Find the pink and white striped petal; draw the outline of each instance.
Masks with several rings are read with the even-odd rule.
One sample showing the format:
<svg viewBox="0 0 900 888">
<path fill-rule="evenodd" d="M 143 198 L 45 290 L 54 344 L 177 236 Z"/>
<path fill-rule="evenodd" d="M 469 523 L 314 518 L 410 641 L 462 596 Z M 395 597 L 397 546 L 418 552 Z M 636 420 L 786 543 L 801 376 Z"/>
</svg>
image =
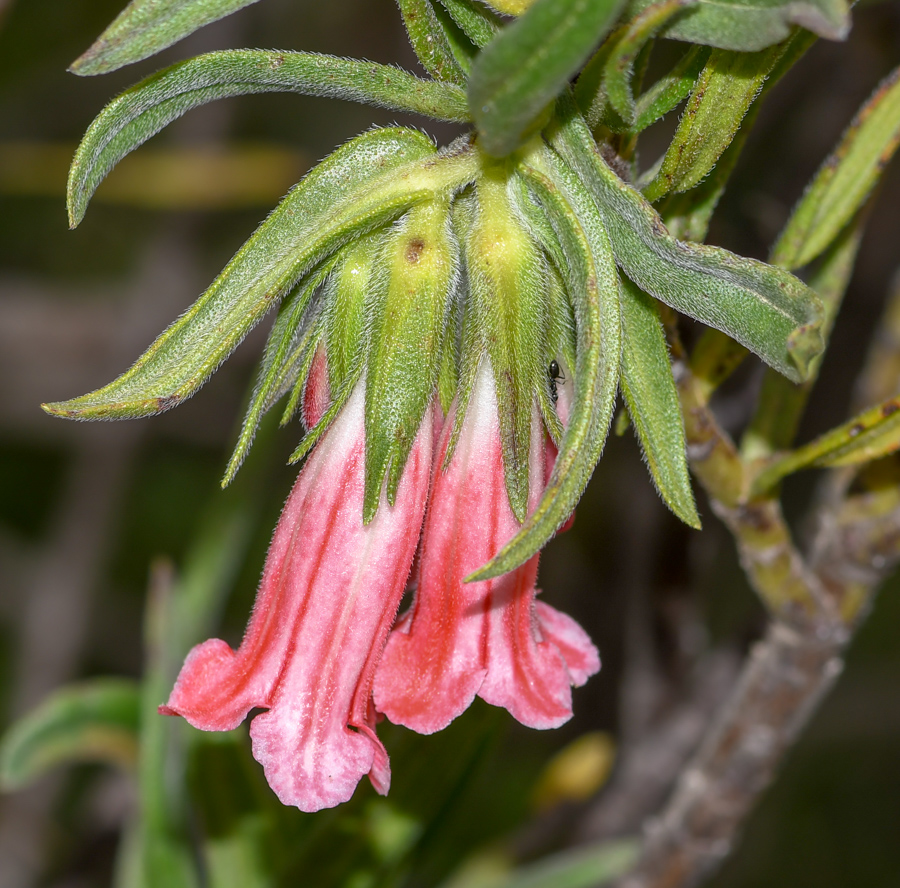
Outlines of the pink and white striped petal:
<svg viewBox="0 0 900 888">
<path fill-rule="evenodd" d="M 374 696 L 377 708 L 393 721 L 425 734 L 447 727 L 479 695 L 492 704 L 506 707 L 521 723 L 538 728 L 556 727 L 571 717 L 571 686 L 576 675 L 582 682 L 594 662 L 600 668 L 596 650 L 575 622 L 551 609 L 550 622 L 545 629 L 534 603 L 538 556 L 501 578 L 465 584 L 462 579 L 489 560 L 520 528 L 510 507 L 505 486 L 496 392 L 490 367 L 486 359 L 479 371 L 453 457 L 445 472 L 441 470 L 454 423 L 446 422 L 439 447 L 420 553 L 418 585 L 413 609 L 399 621 L 389 639 L 375 679 Z M 535 408 L 532 435 L 530 507 L 535 506 L 545 479 L 546 443 Z M 567 654 L 574 658 L 571 671 L 567 664 Z"/>
<path fill-rule="evenodd" d="M 224 731 L 237 725 L 253 707 L 267 708 L 251 724 L 254 757 L 263 765 L 268 782 L 283 803 L 311 812 L 349 800 L 360 778 L 367 773 L 378 792 L 386 793 L 391 779 L 387 755 L 376 735 L 371 693 L 376 666 L 402 596 L 419 539 L 431 467 L 432 445 L 432 410 L 426 413 L 392 507 L 383 499 L 375 518 L 366 526 L 362 520 L 364 477 L 364 393 L 360 383 L 306 463 L 289 498 L 275 532 L 251 620 L 240 648 L 236 652 L 216 638 L 196 647 L 188 657 L 163 713 L 182 715 L 197 728 Z"/>
</svg>

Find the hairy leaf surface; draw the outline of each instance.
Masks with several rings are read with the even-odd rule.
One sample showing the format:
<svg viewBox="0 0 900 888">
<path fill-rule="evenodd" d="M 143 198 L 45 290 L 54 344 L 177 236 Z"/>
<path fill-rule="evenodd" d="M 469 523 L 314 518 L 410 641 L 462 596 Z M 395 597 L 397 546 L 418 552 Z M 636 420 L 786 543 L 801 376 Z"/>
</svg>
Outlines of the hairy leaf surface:
<svg viewBox="0 0 900 888">
<path fill-rule="evenodd" d="M 146 58 L 179 41 L 203 26 L 256 2 L 256 0 L 133 0 L 86 52 L 73 63 L 70 70 L 79 75 L 95 75 L 109 72 Z"/>
<path fill-rule="evenodd" d="M 654 201 L 669 192 L 683 192 L 700 183 L 708 174 L 734 138 L 747 112 L 769 74 L 785 51 L 784 43 L 758 53 L 743 53 L 714 49 L 697 80 L 676 132 L 655 177 L 643 190 L 648 200 Z"/>
<path fill-rule="evenodd" d="M 900 143 L 900 68 L 896 68 L 879 86 L 854 119 L 835 151 L 824 163 L 793 213 L 773 252 L 772 261 L 787 268 L 798 268 L 810 262 L 824 251 L 863 204 Z"/>
<path fill-rule="evenodd" d="M 503 156 L 517 149 L 540 124 L 545 109 L 584 62 L 605 33 L 611 28 L 621 7 L 621 0 L 537 0 L 527 13 L 505 28 L 481 53 L 474 64 L 468 90 L 470 108 L 479 132 L 480 145 L 489 154 Z"/>
<path fill-rule="evenodd" d="M 663 36 L 730 50 L 751 52 L 760 50 L 786 39 L 793 25 L 799 25 L 823 37 L 839 41 L 846 37 L 850 27 L 849 6 L 847 0 L 699 0 L 696 6 L 680 16 L 664 30 Z M 654 0 L 631 0 L 627 9 L 628 16 L 636 14 L 651 4 Z"/>
<path fill-rule="evenodd" d="M 678 310 L 726 333 L 759 355 L 766 362 L 796 382 L 805 377 L 811 359 L 822 350 L 821 333 L 822 307 L 815 293 L 795 277 L 781 269 L 735 255 L 720 248 L 680 241 L 671 236 L 651 205 L 637 191 L 622 181 L 602 159 L 582 118 L 578 114 L 570 97 L 565 97 L 561 122 L 551 131 L 552 144 L 577 173 L 586 189 L 591 193 L 607 227 L 618 264 L 642 290 Z"/>
<path fill-rule="evenodd" d="M 356 138 L 326 159 L 296 186 L 240 250 L 202 297 L 177 321 L 158 338 L 130 370 L 104 388 L 68 402 L 44 405 L 47 412 L 71 418 L 118 418 L 154 414 L 174 406 L 195 392 L 269 309 L 279 302 L 304 275 L 353 237 L 388 222 L 416 203 L 466 183 L 474 173 L 474 162 L 465 147 L 429 163 L 422 162 L 436 154 L 430 140 L 415 131 L 391 128 L 373 131 Z"/>
<path fill-rule="evenodd" d="M 166 68 L 125 91 L 104 108 L 88 129 L 73 159 L 68 182 L 69 223 L 74 227 L 82 220 L 90 197 L 108 172 L 119 160 L 187 111 L 207 102 L 232 96 L 266 92 L 286 92 L 358 101 L 396 110 L 411 111 L 447 120 L 464 121 L 468 119 L 464 91 L 452 84 L 423 80 L 391 66 L 307 53 L 281 53 L 252 50 L 213 52 Z"/>
<path fill-rule="evenodd" d="M 576 181 L 549 151 L 530 156 L 535 166 L 523 165 L 520 173 L 548 213 L 566 259 L 567 286 L 576 318 L 577 351 L 575 369 L 573 406 L 554 467 L 538 505 L 524 523 L 519 533 L 486 565 L 471 575 L 470 581 L 498 576 L 520 565 L 543 546 L 570 515 L 587 484 L 603 450 L 613 412 L 619 376 L 621 348 L 621 322 L 617 274 L 612 249 L 601 218 Z"/>
<path fill-rule="evenodd" d="M 671 366 L 665 337 L 654 300 L 625 278 L 621 282 L 622 322 L 623 328 L 622 389 L 631 419 L 645 455 L 652 477 L 663 500 L 682 521 L 696 529 L 700 526 L 687 466 L 685 433 L 677 389 Z"/>
</svg>

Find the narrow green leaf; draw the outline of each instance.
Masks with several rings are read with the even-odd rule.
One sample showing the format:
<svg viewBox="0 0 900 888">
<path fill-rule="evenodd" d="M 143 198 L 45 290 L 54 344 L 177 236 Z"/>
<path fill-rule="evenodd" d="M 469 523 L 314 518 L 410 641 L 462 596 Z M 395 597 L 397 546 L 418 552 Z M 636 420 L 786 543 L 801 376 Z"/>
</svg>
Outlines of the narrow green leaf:
<svg viewBox="0 0 900 888">
<path fill-rule="evenodd" d="M 196 391 L 258 321 L 311 269 L 325 260 L 351 238 L 386 223 L 416 203 L 462 185 L 474 175 L 474 162 L 468 150 L 451 147 L 445 156 L 425 162 L 436 155 L 429 139 L 411 130 L 385 129 L 369 132 L 348 143 L 315 168 L 286 198 L 246 243 L 202 297 L 151 346 L 130 370 L 102 389 L 68 402 L 45 405 L 46 412 L 71 418 L 119 418 L 154 414 L 178 404 Z"/>
<path fill-rule="evenodd" d="M 672 235 L 679 240 L 699 243 L 704 241 L 714 212 L 722 196 L 743 149 L 759 108 L 759 103 L 752 105 L 743 125 L 721 156 L 713 169 L 705 179 L 687 192 L 670 193 L 658 203 L 657 209 Z"/>
<path fill-rule="evenodd" d="M 774 461 L 757 476 L 752 486 L 751 495 L 759 495 L 770 489 L 783 478 L 800 470 L 813 467 L 838 467 L 856 465 L 886 456 L 900 449 L 900 396 L 896 396 L 859 414 L 842 425 L 824 434 L 800 448 Z"/>
<path fill-rule="evenodd" d="M 559 272 L 564 273 L 567 266 L 567 260 L 558 237 L 542 204 L 533 196 L 522 176 L 514 176 L 510 182 L 510 190 L 516 213 L 525 220 L 527 229 L 551 260 Z"/>
<path fill-rule="evenodd" d="M 466 76 L 453 51 L 444 28 L 441 23 L 430 0 L 397 0 L 410 42 L 421 64 L 430 75 L 438 80 L 464 86 L 466 80 Z"/>
<path fill-rule="evenodd" d="M 568 262 L 562 247 L 544 208 L 535 200 L 522 176 L 515 176 L 510 183 L 510 194 L 518 214 L 526 222 L 526 227 L 550 262 L 545 274 L 544 289 L 543 325 L 537 350 L 543 355 L 540 368 L 540 377 L 534 387 L 545 425 L 554 443 L 559 446 L 565 430 L 557 412 L 557 399 L 553 398 L 551 390 L 550 363 L 554 360 L 571 369 L 576 366 L 577 345 L 575 333 L 576 325 L 571 303 L 563 279 L 567 272 Z M 556 380 L 556 395 L 559 396 L 559 386 L 566 384 L 565 380 Z"/>
<path fill-rule="evenodd" d="M 626 29 L 623 27 L 606 39 L 582 69 L 573 87 L 573 94 L 576 104 L 593 132 L 601 124 L 608 125 L 612 116 L 609 112 L 605 84 L 605 74 L 606 64 L 615 46 L 616 40 Z"/>
<path fill-rule="evenodd" d="M 562 440 L 564 429 L 557 412 L 557 406 L 551 394 L 549 367 L 552 360 L 562 361 L 564 367 L 575 368 L 577 360 L 576 323 L 563 278 L 567 271 L 568 264 L 565 254 L 544 207 L 535 199 L 521 175 L 513 176 L 509 186 L 516 213 L 526 222 L 526 227 L 550 262 L 545 272 L 543 302 L 544 326 L 540 328 L 538 350 L 543 356 L 539 370 L 539 378 L 534 387 L 546 428 L 557 447 Z M 564 385 L 566 381 L 558 381 L 557 394 L 559 385 Z"/>
<path fill-rule="evenodd" d="M 354 375 L 359 365 L 363 363 L 368 334 L 366 308 L 371 301 L 370 295 L 383 287 L 386 270 L 379 261 L 383 250 L 383 241 L 388 232 L 376 232 L 349 245 L 342 253 L 334 272 L 329 278 L 323 298 L 325 340 L 329 383 L 332 391 L 337 391 L 347 377 Z"/>
<path fill-rule="evenodd" d="M 278 392 L 283 385 L 290 393 L 279 422 L 280 427 L 287 426 L 300 409 L 305 387 L 317 350 L 323 342 L 325 326 L 324 314 L 319 314 L 308 326 L 286 362 L 278 384 Z M 293 462 L 301 457 L 293 457 L 288 462 Z"/>
<path fill-rule="evenodd" d="M 479 56 L 474 64 L 468 88 L 469 106 L 479 134 L 479 144 L 488 153 L 497 156 L 509 154 L 525 142 L 530 134 L 540 128 L 546 107 L 559 93 L 613 24 L 621 7 L 621 0 L 537 0 L 525 15 L 506 27 Z"/>
<path fill-rule="evenodd" d="M 700 529 L 700 522 L 693 496 L 687 464 L 685 434 L 678 393 L 671 366 L 665 336 L 654 300 L 625 278 L 621 283 L 623 342 L 622 387 L 629 413 L 644 452 L 653 479 L 662 498 L 676 516 L 692 527 Z"/>
<path fill-rule="evenodd" d="M 551 152 L 543 150 L 528 157 L 535 166 L 523 165 L 520 173 L 545 208 L 558 237 L 567 260 L 565 272 L 576 321 L 577 355 L 575 362 L 573 408 L 559 448 L 558 457 L 541 499 L 516 536 L 486 565 L 473 573 L 466 581 L 494 578 L 523 563 L 543 546 L 569 516 L 583 492 L 600 457 L 607 436 L 615 402 L 621 355 L 621 326 L 618 276 L 609 239 L 594 205 L 573 174 Z"/>
<path fill-rule="evenodd" d="M 637 56 L 651 38 L 676 14 L 690 7 L 697 0 L 661 0 L 646 9 L 630 22 L 621 38 L 616 42 L 605 64 L 605 88 L 609 103 L 630 129 L 635 120 L 635 104 L 632 88 L 633 67 Z"/>
<path fill-rule="evenodd" d="M 387 474 L 387 499 L 392 505 L 400 479 L 424 416 L 436 390 L 450 296 L 458 267 L 457 248 L 451 237 L 449 221 L 449 196 L 415 207 L 388 235 L 382 259 L 390 273 L 383 291 L 376 296 L 377 307 L 371 319 L 370 347 L 366 360 L 365 424 L 366 464 L 363 515 L 367 523 L 377 512 Z"/>
<path fill-rule="evenodd" d="M 330 404 L 324 412 L 316 425 L 305 434 L 300 443 L 290 456 L 287 463 L 295 464 L 304 458 L 312 449 L 324 434 L 343 408 L 352 393 L 355 386 L 362 377 L 363 363 L 359 362 L 344 379 L 338 389 L 333 392 Z M 298 402 L 303 391 L 302 380 L 310 367 L 306 365 L 292 393 L 292 401 L 296 398 Z M 289 418 L 288 409 L 292 414 L 296 412 L 297 403 L 287 409 L 282 420 L 283 426 Z M 314 355 L 311 351 L 308 359 L 310 363 Z"/>
<path fill-rule="evenodd" d="M 440 0 L 441 5 L 445 8 L 457 25 L 467 36 L 474 46 L 482 48 L 490 42 L 501 28 L 501 20 L 491 10 L 476 0 Z"/>
<path fill-rule="evenodd" d="M 634 839 L 623 839 L 570 850 L 549 856 L 513 871 L 508 878 L 498 883 L 492 888 L 599 888 L 626 874 L 636 862 L 639 852 L 639 845 Z"/>
<path fill-rule="evenodd" d="M 789 448 L 793 442 L 824 355 L 820 355 L 811 363 L 809 378 L 797 386 L 769 369 L 764 376 L 754 416 L 741 441 L 741 456 L 748 460 L 771 456 L 773 452 Z M 827 342 L 853 271 L 863 232 L 865 214 L 863 211 L 839 236 L 828 248 L 810 275 L 809 282 L 821 298 L 825 311 L 823 338 Z"/>
<path fill-rule="evenodd" d="M 860 110 L 843 136 L 840 143 L 822 166 L 794 211 L 772 254 L 772 261 L 789 269 L 801 267 L 819 255 L 835 238 L 865 201 L 886 165 L 900 144 L 900 68 L 896 68 L 880 85 Z"/>
<path fill-rule="evenodd" d="M 286 369 L 274 392 L 283 391 L 292 386 L 292 391 L 280 422 L 285 427 L 298 410 L 316 351 L 320 346 L 325 348 L 331 401 L 314 427 L 309 429 L 288 460 L 292 465 L 306 456 L 338 415 L 365 369 L 365 354 L 370 332 L 366 309 L 372 294 L 383 290 L 385 273 L 379 261 L 386 232 L 376 231 L 357 240 L 342 250 L 334 270 L 329 276 L 320 301 L 323 305 L 320 313 L 294 349 L 285 365 Z"/>
<path fill-rule="evenodd" d="M 562 116 L 552 133 L 552 143 L 572 167 L 593 197 L 609 232 L 617 261 L 631 280 L 644 291 L 679 311 L 727 333 L 791 380 L 799 381 L 806 376 L 810 361 L 821 351 L 822 307 L 815 293 L 798 279 L 781 269 L 737 256 L 719 248 L 679 241 L 670 235 L 657 214 L 641 195 L 617 177 L 600 155 L 582 118 L 568 96 L 562 104 Z"/>
<path fill-rule="evenodd" d="M 394 67 L 309 53 L 283 53 L 252 50 L 212 52 L 171 66 L 138 83 L 110 102 L 91 124 L 75 154 L 69 176 L 68 195 L 70 226 L 79 225 L 91 196 L 114 164 L 185 112 L 204 103 L 231 96 L 265 92 L 285 92 L 357 101 L 395 110 L 410 111 L 441 119 L 463 122 L 468 119 L 465 94 L 455 85 L 423 80 Z"/>
<path fill-rule="evenodd" d="M 636 100 L 634 132 L 641 132 L 673 109 L 689 95 L 708 59 L 710 52 L 710 48 L 694 46 L 687 51 L 669 73 L 656 82 Z"/>
<path fill-rule="evenodd" d="M 785 39 L 794 25 L 798 25 L 828 39 L 843 40 L 850 30 L 849 3 L 845 0 L 699 0 L 697 6 L 677 19 L 663 31 L 664 37 L 736 51 L 751 52 L 766 48 Z M 630 18 L 651 4 L 654 0 L 631 0 L 626 13 Z"/>
<path fill-rule="evenodd" d="M 139 820 L 135 841 L 139 859 L 134 865 L 142 876 L 139 887 L 194 888 L 201 884 L 189 824 L 185 753 L 191 728 L 182 719 L 162 717 L 156 710 L 170 692 L 176 676 L 190 648 L 211 633 L 242 560 L 254 526 L 253 511 L 239 485 L 234 486 L 210 514 L 188 554 L 182 574 L 176 578 L 170 566 L 157 563 L 148 593 L 144 624 L 146 660 L 140 700 L 141 722 L 139 766 Z M 252 498 L 261 487 L 256 477 L 246 487 Z"/>
<path fill-rule="evenodd" d="M 740 128 L 707 177 L 687 192 L 670 193 L 657 208 L 673 235 L 679 239 L 700 242 L 705 239 L 712 215 L 724 191 L 754 124 L 755 119 L 760 110 L 764 96 L 794 65 L 816 41 L 816 37 L 808 31 L 799 28 L 788 41 L 785 49 L 763 85 L 760 95 L 751 105 Z"/>
<path fill-rule="evenodd" d="M 149 57 L 182 39 L 201 27 L 253 3 L 257 0 L 133 0 L 129 4 L 86 52 L 72 63 L 70 70 L 78 75 L 95 75 L 109 72 Z"/>
<path fill-rule="evenodd" d="M 323 327 L 319 304 L 322 299 L 319 295 L 304 316 L 300 326 L 290 344 L 288 352 L 277 371 L 262 408 L 263 414 L 267 413 L 287 392 L 293 392 L 296 387 L 302 388 L 309 373 L 317 347 L 321 344 L 323 336 Z M 286 426 L 295 414 L 298 402 L 292 408 L 284 410 L 279 426 Z"/>
<path fill-rule="evenodd" d="M 250 448 L 262 417 L 274 400 L 273 395 L 276 389 L 284 390 L 281 386 L 283 370 L 296 339 L 301 322 L 313 296 L 330 270 L 331 262 L 322 267 L 300 283 L 296 291 L 283 304 L 270 333 L 253 391 L 235 449 L 230 459 L 221 483 L 224 488 L 232 481 Z"/>
<path fill-rule="evenodd" d="M 275 819 L 261 794 L 270 792 L 252 758 L 245 731 L 193 732 L 188 757 L 187 778 L 199 830 L 208 885 L 217 888 L 274 888 L 279 884 L 275 875 L 279 855 L 272 853 Z"/>
<path fill-rule="evenodd" d="M 546 429 L 557 448 L 561 444 L 565 429 L 558 415 L 558 403 L 577 362 L 576 326 L 571 304 L 558 266 L 551 265 L 547 270 L 546 292 L 547 314 L 542 378 L 535 388 Z M 558 369 L 555 375 L 551 374 L 551 363 L 557 361 Z"/>
<path fill-rule="evenodd" d="M 687 191 L 704 179 L 733 139 L 743 119 L 766 79 L 786 48 L 786 44 L 780 44 L 758 53 L 743 53 L 719 50 L 713 50 L 695 85 L 674 137 L 653 180 L 643 190 L 646 199 L 654 202 L 667 193 Z"/>
<path fill-rule="evenodd" d="M 447 415 L 453 424 L 441 469 L 446 471 L 452 459 L 463 428 L 465 417 L 481 364 L 487 353 L 479 300 L 467 298 L 458 291 L 455 295 L 458 333 L 459 338 L 457 366 L 454 370 L 456 385 L 451 397 L 455 400 L 455 409 L 448 411 Z M 454 200 L 451 207 L 451 223 L 454 236 L 462 249 L 466 249 L 469 237 L 475 223 L 477 203 L 475 187 L 469 187 Z"/>
<path fill-rule="evenodd" d="M 437 387 L 440 406 L 445 416 L 449 416 L 453 401 L 459 387 L 460 339 L 463 301 L 459 296 L 458 290 L 451 297 L 445 326 L 443 343 L 441 349 L 441 364 L 439 370 Z"/>
<path fill-rule="evenodd" d="M 129 768 L 136 765 L 139 723 L 138 691 L 135 682 L 122 679 L 107 679 L 103 678 L 65 687 L 53 693 L 33 710 L 11 726 L 0 745 L 0 785 L 6 792 L 24 787 L 59 765 L 84 761 L 98 761 Z"/>
<path fill-rule="evenodd" d="M 433 13 L 443 32 L 444 38 L 458 66 L 466 78 L 471 70 L 473 61 L 479 50 L 478 46 L 469 38 L 465 32 L 456 22 L 439 0 L 429 0 Z"/>
</svg>

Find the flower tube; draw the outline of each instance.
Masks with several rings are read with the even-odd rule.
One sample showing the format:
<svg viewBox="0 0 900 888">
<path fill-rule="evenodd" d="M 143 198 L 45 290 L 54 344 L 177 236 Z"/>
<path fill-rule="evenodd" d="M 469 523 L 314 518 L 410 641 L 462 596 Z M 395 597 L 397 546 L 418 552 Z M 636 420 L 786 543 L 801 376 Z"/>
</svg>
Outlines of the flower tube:
<svg viewBox="0 0 900 888">
<path fill-rule="evenodd" d="M 241 646 L 235 652 L 221 639 L 205 641 L 190 652 L 163 713 L 180 715 L 201 730 L 228 730 L 237 726 L 255 706 L 269 710 L 253 718 L 250 729 L 254 757 L 263 765 L 268 782 L 282 802 L 308 812 L 334 806 L 350 798 L 360 778 L 367 774 L 378 793 L 387 793 L 391 774 L 386 750 L 376 736 L 371 691 L 376 666 L 401 599 L 418 542 L 430 474 L 432 450 L 432 408 L 427 408 L 391 506 L 384 497 L 372 521 L 363 523 L 365 472 L 364 391 L 361 381 L 307 461 L 289 497 L 271 543 L 254 610 Z"/>
<path fill-rule="evenodd" d="M 491 704 L 505 707 L 520 723 L 537 728 L 554 728 L 571 718 L 571 686 L 582 684 L 600 668 L 598 652 L 578 623 L 542 602 L 535 602 L 538 554 L 509 574 L 489 580 L 465 584 L 464 578 L 491 558 L 520 528 L 510 506 L 505 483 L 496 391 L 488 358 L 482 360 L 456 446 L 448 466 L 442 470 L 454 423 L 445 423 L 438 452 L 421 547 L 417 591 L 413 608 L 401 618 L 389 639 L 375 677 L 374 694 L 377 709 L 393 721 L 425 734 L 440 730 L 464 711 L 477 694 Z M 533 479 L 529 507 L 535 506 L 544 480 L 546 439 L 534 410 L 529 476 Z"/>
</svg>

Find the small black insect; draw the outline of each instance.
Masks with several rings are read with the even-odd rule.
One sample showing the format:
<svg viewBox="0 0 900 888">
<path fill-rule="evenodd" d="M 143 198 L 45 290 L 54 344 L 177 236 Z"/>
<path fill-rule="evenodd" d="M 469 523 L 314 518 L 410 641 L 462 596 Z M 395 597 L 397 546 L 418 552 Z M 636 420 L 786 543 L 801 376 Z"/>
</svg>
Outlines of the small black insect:
<svg viewBox="0 0 900 888">
<path fill-rule="evenodd" d="M 557 361 L 555 359 L 550 362 L 548 370 L 548 375 L 550 388 L 551 398 L 554 404 L 558 401 L 558 385 L 564 385 L 566 380 L 565 376 Z"/>
</svg>

